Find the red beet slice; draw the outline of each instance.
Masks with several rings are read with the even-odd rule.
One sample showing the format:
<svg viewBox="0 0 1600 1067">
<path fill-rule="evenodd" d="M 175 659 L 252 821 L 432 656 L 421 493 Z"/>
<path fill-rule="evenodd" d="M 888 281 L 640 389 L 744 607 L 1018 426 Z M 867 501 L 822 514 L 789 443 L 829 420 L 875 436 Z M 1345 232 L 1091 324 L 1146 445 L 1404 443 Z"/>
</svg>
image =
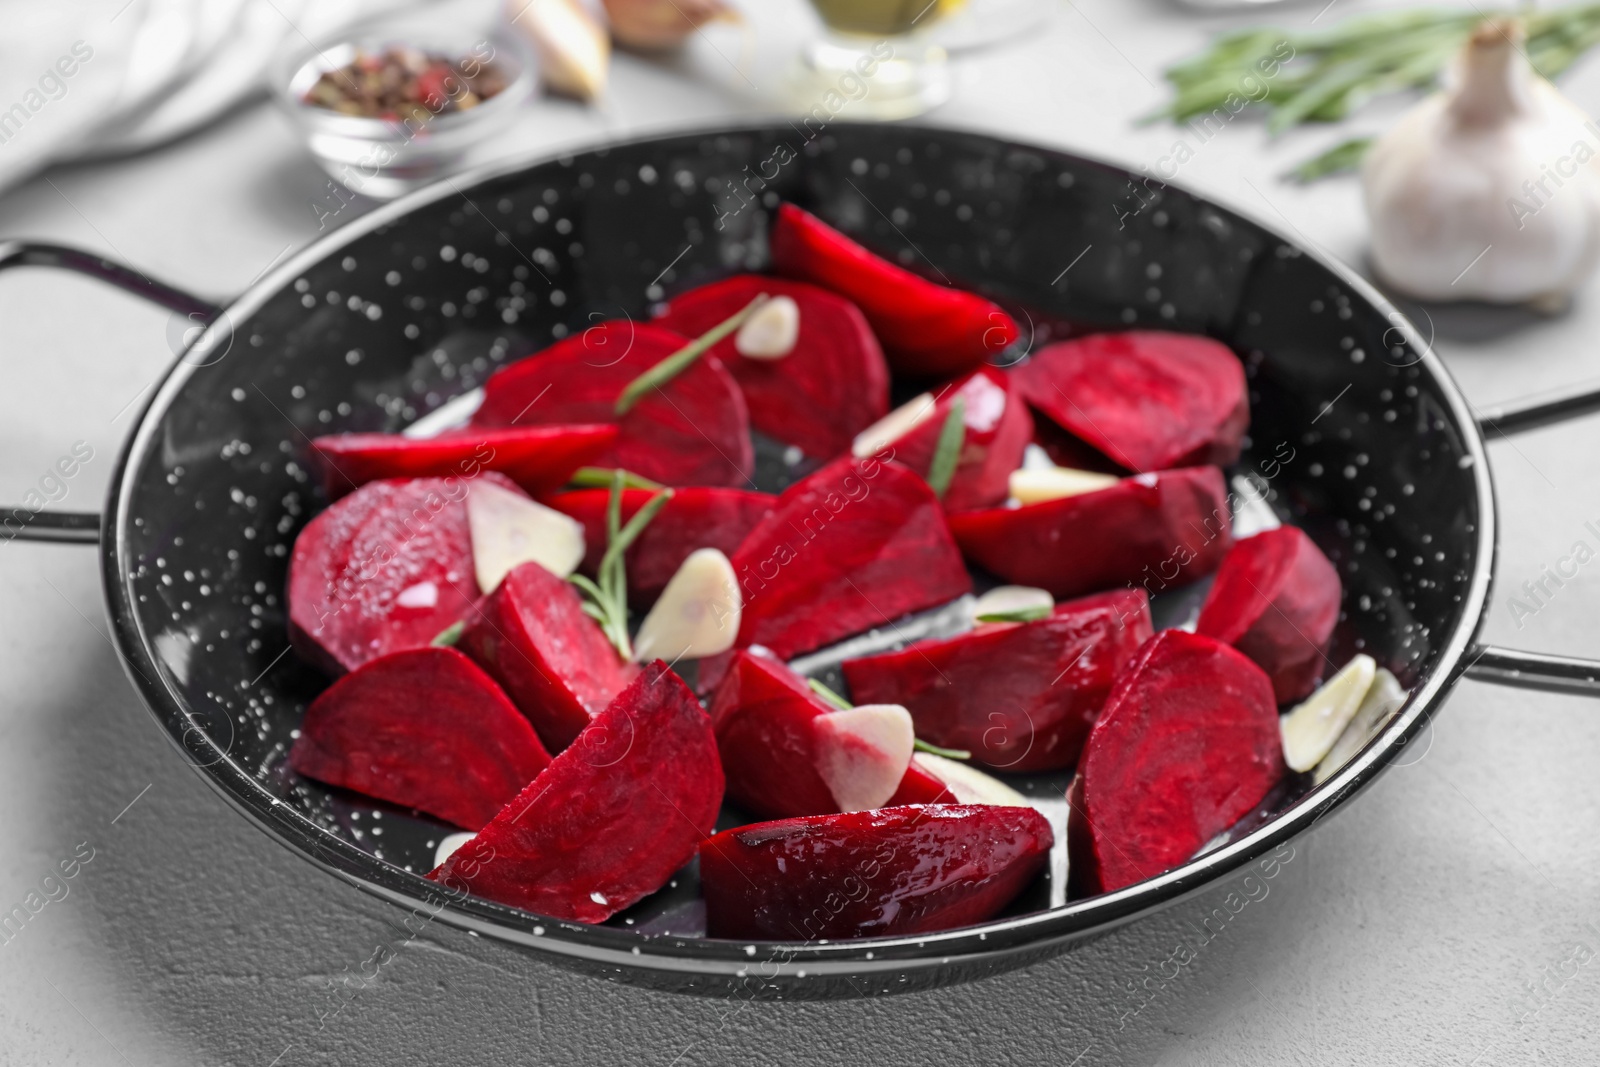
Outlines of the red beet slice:
<svg viewBox="0 0 1600 1067">
<path fill-rule="evenodd" d="M 765 818 L 832 813 L 839 810 L 832 792 L 818 772 L 813 720 L 834 709 L 811 691 L 804 679 L 777 660 L 740 651 L 718 686 L 709 707 L 727 785 L 728 798 L 751 813 Z"/>
<path fill-rule="evenodd" d="M 479 830 L 551 761 L 526 720 L 487 675 L 455 649 L 429 647 L 396 652 L 367 663 L 336 681 L 309 705 L 289 757 L 292 768 L 302 775 L 400 805 L 415 808 L 467 829 Z"/>
<path fill-rule="evenodd" d="M 1196 624 L 1196 631 L 1234 646 L 1262 667 L 1272 679 L 1276 699 L 1280 704 L 1304 699 L 1316 688 L 1327 660 L 1324 654 L 1338 617 L 1342 589 L 1336 568 L 1309 537 L 1296 527 L 1270 529 L 1238 542 L 1222 561 Z"/>
<path fill-rule="evenodd" d="M 702 547 L 716 548 L 731 557 L 750 530 L 771 512 L 777 498 L 769 494 L 722 487 L 680 487 L 656 515 L 624 556 L 630 604 L 640 610 L 648 609 L 689 554 Z M 609 502 L 609 489 L 571 491 L 549 499 L 546 503 L 584 524 L 588 552 L 581 567 L 585 574 L 594 575 L 607 546 L 606 510 Z M 655 495 L 655 491 L 628 489 L 622 493 L 621 516 L 624 524 Z"/>
<path fill-rule="evenodd" d="M 583 612 L 581 597 L 573 586 L 532 561 L 515 567 L 471 614 L 457 646 L 485 669 L 504 689 L 535 728 L 548 750 L 558 752 L 567 747 L 637 674 L 637 666 L 623 662 L 593 619 Z"/>
<path fill-rule="evenodd" d="M 909 765 L 900 785 L 885 807 L 894 807 L 917 804 L 954 803 L 956 798 L 944 782 L 919 767 L 914 761 Z"/>
<path fill-rule="evenodd" d="M 892 370 L 898 375 L 921 379 L 949 378 L 977 368 L 1016 340 L 1019 332 L 1016 322 L 996 304 L 978 295 L 928 281 L 876 255 L 806 211 L 787 203 L 780 205 L 770 239 L 773 268 L 777 273 L 819 285 L 852 300 L 862 311 L 883 345 Z"/>
<path fill-rule="evenodd" d="M 745 307 L 760 293 L 791 297 L 799 308 L 799 330 L 794 351 L 776 360 L 750 359 L 740 355 L 731 336 L 711 349 L 738 382 L 748 405 L 752 426 L 773 438 L 796 446 L 809 455 L 825 461 L 849 450 L 854 435 L 888 411 L 889 373 L 879 343 L 859 309 L 847 299 L 807 283 L 754 275 L 739 275 L 683 293 L 668 304 L 656 322 L 685 336 L 698 337 Z"/>
<path fill-rule="evenodd" d="M 438 633 L 463 617 L 478 595 L 465 502 L 470 483 L 454 477 L 370 482 L 311 519 L 294 544 L 288 579 L 289 636 L 298 654 L 330 673 L 342 673 L 390 651 L 427 646 Z M 499 473 L 480 476 L 514 492 L 521 492 Z"/>
<path fill-rule="evenodd" d="M 509 905 L 562 920 L 599 923 L 658 889 L 693 856 L 697 845 L 712 831 L 723 795 L 723 778 L 708 717 L 683 682 L 659 660 L 648 665 L 584 731 L 576 743 L 562 753 L 473 839 L 428 875 L 431 880 Z"/>
<path fill-rule="evenodd" d="M 1268 676 L 1245 656 L 1214 638 L 1167 629 L 1146 642 L 1118 680 L 1086 742 L 1069 798 L 1069 841 L 1072 887 L 1081 895 L 1112 891 L 1161 873 L 1190 859 L 1204 844 L 1252 810 L 1285 773 L 1277 710 Z"/>
<path fill-rule="evenodd" d="M 323 471 L 324 487 L 332 500 L 367 482 L 393 477 L 471 477 L 484 470 L 500 471 L 532 495 L 549 492 L 564 486 L 574 471 L 601 456 L 618 436 L 615 425 L 585 425 L 525 427 L 502 430 L 471 430 L 428 439 L 412 439 L 399 434 L 361 433 L 320 436 L 311 445 Z"/>
<path fill-rule="evenodd" d="M 974 761 L 1013 772 L 1056 770 L 1073 764 L 1118 672 L 1153 631 L 1145 591 L 1123 589 L 1058 605 L 1049 617 L 1032 622 L 984 624 L 956 637 L 918 642 L 903 650 L 847 661 L 842 666 L 854 700 L 860 703 L 899 703 L 911 711 L 918 736 L 937 745 L 970 751 Z"/>
<path fill-rule="evenodd" d="M 594 460 L 598 465 L 621 468 L 670 485 L 738 485 L 746 483 L 754 467 L 745 400 L 732 377 L 716 357 L 702 357 L 660 389 L 651 392 L 619 419 L 613 409 L 622 390 L 643 372 L 689 343 L 689 339 L 661 327 L 618 320 L 599 324 L 496 372 L 486 383 L 484 402 L 472 418 L 473 426 L 495 427 L 581 423 L 616 423 L 620 432 L 614 445 Z"/>
<path fill-rule="evenodd" d="M 889 442 L 868 442 L 874 451 L 897 460 L 926 478 L 936 453 L 940 434 L 958 397 L 963 400 L 965 433 L 959 460 L 942 500 L 948 512 L 999 504 L 1007 498 L 1009 474 L 1018 468 L 1033 432 L 1032 419 L 1008 375 L 991 368 L 982 368 L 938 392 L 932 413 L 905 434 Z"/>
<path fill-rule="evenodd" d="M 1213 467 L 1196 467 L 1132 476 L 1100 491 L 1013 508 L 996 508 L 952 514 L 948 523 L 967 558 L 1010 582 L 1044 588 L 1060 598 L 1121 585 L 1140 585 L 1152 593 L 1196 579 L 1213 570 L 1232 544 L 1230 511 L 1221 471 Z"/>
<path fill-rule="evenodd" d="M 1227 465 L 1237 459 L 1249 416 L 1243 365 L 1229 348 L 1206 337 L 1155 331 L 1132 331 L 1118 334 L 1098 334 L 1045 346 L 1014 371 L 1027 402 L 1122 466 L 1139 472 L 1203 464 Z"/>
<path fill-rule="evenodd" d="M 792 486 L 778 498 L 776 509 L 751 532 L 731 559 L 745 597 L 738 646 L 763 645 L 783 660 L 964 594 L 972 587 L 936 497 L 921 478 L 897 463 L 845 458 L 835 461 Z"/>
<path fill-rule="evenodd" d="M 1054 836 L 1046 818 L 1032 808 L 977 805 L 932 805 L 902 807 L 775 821 L 731 829 L 710 838 L 699 847 L 709 936 L 758 940 L 803 940 L 910 935 L 966 926 L 990 919 L 1013 900 L 1043 869 Z"/>
</svg>

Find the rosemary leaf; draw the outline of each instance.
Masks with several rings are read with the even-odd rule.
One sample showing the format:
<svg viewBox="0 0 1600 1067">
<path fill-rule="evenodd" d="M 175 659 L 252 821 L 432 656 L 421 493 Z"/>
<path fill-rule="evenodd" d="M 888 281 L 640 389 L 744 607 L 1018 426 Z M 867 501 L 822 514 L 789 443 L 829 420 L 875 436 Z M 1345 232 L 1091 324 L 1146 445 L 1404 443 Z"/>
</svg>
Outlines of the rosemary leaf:
<svg viewBox="0 0 1600 1067">
<path fill-rule="evenodd" d="M 1344 140 L 1321 154 L 1302 163 L 1288 172 L 1287 176 L 1300 183 L 1308 183 L 1330 175 L 1354 171 L 1358 168 L 1373 139 L 1365 137 Z"/>
<path fill-rule="evenodd" d="M 922 752 L 953 760 L 968 760 L 972 757 L 970 751 L 944 748 L 933 745 L 920 739 L 914 739 L 914 751 Z"/>
<path fill-rule="evenodd" d="M 811 690 L 824 700 L 841 710 L 851 709 L 853 705 L 836 692 L 817 679 L 808 678 L 807 683 Z"/>
<path fill-rule="evenodd" d="M 611 486 L 613 479 L 613 468 L 583 467 L 575 471 L 569 480 L 569 485 L 587 488 L 605 488 Z M 629 471 L 622 470 L 624 487 L 636 489 L 663 489 L 663 485 Z"/>
<path fill-rule="evenodd" d="M 618 416 L 626 414 L 649 392 L 666 384 L 684 371 L 708 350 L 737 329 L 770 298 L 767 293 L 760 293 L 742 309 L 676 352 L 666 357 L 629 383 L 623 390 L 615 404 L 614 413 Z"/>
<path fill-rule="evenodd" d="M 965 397 L 958 395 L 953 402 L 938 438 L 926 481 L 936 496 L 942 499 L 954 475 L 965 440 Z"/>
<path fill-rule="evenodd" d="M 618 469 L 610 471 L 610 492 L 606 515 L 608 537 L 606 549 L 593 580 L 581 574 L 573 574 L 567 579 L 584 594 L 583 611 L 596 621 L 621 658 L 631 662 L 634 656 L 628 629 L 628 609 L 625 564 L 625 553 L 673 495 L 673 489 L 664 489 L 655 495 L 623 526 L 621 519 L 621 499 L 628 472 Z"/>
<path fill-rule="evenodd" d="M 1018 622 L 1036 621 L 1048 617 L 1052 614 L 1053 609 L 1041 605 L 1009 611 L 982 614 L 975 617 L 975 621 L 979 623 Z"/>
<path fill-rule="evenodd" d="M 455 623 L 448 627 L 433 638 L 429 645 L 435 647 L 452 647 L 456 645 L 465 629 L 466 624 L 464 620 Z"/>
</svg>

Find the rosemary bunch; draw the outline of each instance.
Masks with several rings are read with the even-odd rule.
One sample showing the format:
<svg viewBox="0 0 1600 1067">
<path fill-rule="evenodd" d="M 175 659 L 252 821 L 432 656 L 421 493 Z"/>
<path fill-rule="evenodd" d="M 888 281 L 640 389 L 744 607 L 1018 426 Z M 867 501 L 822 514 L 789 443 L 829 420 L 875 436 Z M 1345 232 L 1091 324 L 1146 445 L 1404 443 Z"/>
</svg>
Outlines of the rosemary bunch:
<svg viewBox="0 0 1600 1067">
<path fill-rule="evenodd" d="M 628 630 L 627 590 L 624 557 L 628 549 L 674 494 L 672 489 L 664 489 L 652 497 L 624 526 L 621 522 L 621 498 L 628 476 L 626 471 L 612 470 L 607 512 L 608 547 L 600 562 L 595 581 L 580 574 L 569 575 L 568 580 L 584 594 L 583 610 L 598 623 L 623 660 L 631 662 L 634 658 Z"/>
<path fill-rule="evenodd" d="M 1480 22 L 1511 14 L 1473 8 L 1466 11 L 1423 9 L 1358 16 L 1323 30 L 1291 31 L 1264 27 L 1221 36 L 1202 54 L 1168 68 L 1164 75 L 1175 91 L 1171 102 L 1147 118 L 1182 123 L 1219 114 L 1229 118 L 1250 106 L 1266 112 L 1268 131 L 1274 135 L 1304 123 L 1341 121 L 1374 97 L 1433 86 Z M 1600 2 L 1520 13 L 1526 33 L 1524 50 L 1534 69 L 1548 79 L 1560 74 L 1600 40 Z M 1356 168 L 1370 139 L 1351 139 L 1293 170 L 1301 181 Z"/>
</svg>

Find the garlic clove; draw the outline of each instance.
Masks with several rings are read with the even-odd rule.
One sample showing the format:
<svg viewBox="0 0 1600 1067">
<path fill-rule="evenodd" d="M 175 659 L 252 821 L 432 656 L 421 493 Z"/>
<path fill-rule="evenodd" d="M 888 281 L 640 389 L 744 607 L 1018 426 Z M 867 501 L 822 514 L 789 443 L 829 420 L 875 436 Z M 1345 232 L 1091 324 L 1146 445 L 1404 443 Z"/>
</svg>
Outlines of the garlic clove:
<svg viewBox="0 0 1600 1067">
<path fill-rule="evenodd" d="M 683 658 L 700 658 L 724 652 L 733 647 L 742 618 L 737 578 L 728 558 L 718 549 L 702 548 L 690 554 L 672 577 L 643 622 L 634 643 L 636 658 L 642 662 L 658 658 L 673 662 Z"/>
<path fill-rule="evenodd" d="M 1584 113 L 1529 67 L 1516 19 L 1491 19 L 1480 25 L 1460 52 L 1454 83 L 1405 114 L 1366 154 L 1361 179 L 1371 232 L 1371 257 L 1374 270 L 1389 287 L 1418 299 L 1558 305 L 1591 274 L 1600 258 L 1600 135 Z"/>
<path fill-rule="evenodd" d="M 657 51 L 678 46 L 704 24 L 716 20 L 739 21 L 739 14 L 720 0 L 603 0 L 612 34 L 621 46 L 640 51 Z"/>
<path fill-rule="evenodd" d="M 587 101 L 597 98 L 605 86 L 610 55 L 610 40 L 604 28 L 575 0 L 506 0 L 507 17 L 534 49 L 544 83 L 554 91 Z"/>
<path fill-rule="evenodd" d="M 912 763 L 929 775 L 944 783 L 959 804 L 986 804 L 1004 806 L 1030 806 L 1030 801 L 1020 793 L 993 777 L 963 762 L 924 752 L 916 752 L 912 758 Z"/>
<path fill-rule="evenodd" d="M 1121 479 L 1114 475 L 1053 466 L 1048 469 L 1024 469 L 1013 471 L 1009 477 L 1009 494 L 1023 504 L 1036 503 L 1099 491 L 1117 484 Z"/>
<path fill-rule="evenodd" d="M 1338 771 L 1376 735 L 1403 706 L 1408 694 L 1393 674 L 1384 668 L 1377 668 L 1373 682 L 1352 719 L 1325 756 L 1315 767 L 1314 782 L 1319 785 Z"/>
<path fill-rule="evenodd" d="M 745 358 L 767 361 L 782 359 L 793 352 L 798 336 L 800 310 L 792 296 L 780 295 L 768 300 L 745 321 L 735 335 L 734 348 Z"/>
<path fill-rule="evenodd" d="M 852 454 L 858 458 L 865 458 L 875 454 L 905 435 L 932 416 L 936 408 L 936 401 L 931 393 L 923 393 L 896 408 L 855 436 L 852 446 Z"/>
<path fill-rule="evenodd" d="M 490 594 L 510 571 L 522 563 L 535 562 L 562 579 L 574 572 L 586 553 L 584 526 L 568 516 L 519 494 L 487 482 L 479 481 L 470 484 L 466 505 L 476 576 L 481 592 Z"/>
<path fill-rule="evenodd" d="M 984 617 L 1000 615 L 1012 616 L 1033 615 L 1043 617 L 1053 611 L 1055 603 L 1052 595 L 1044 589 L 1014 585 L 1003 585 L 995 588 L 977 597 L 972 606 L 971 616 L 975 622 Z"/>
<path fill-rule="evenodd" d="M 1285 759 L 1291 769 L 1302 772 L 1310 770 L 1323 760 L 1355 715 L 1372 686 L 1376 669 L 1375 661 L 1368 655 L 1358 654 L 1308 698 L 1279 720 Z"/>
<path fill-rule="evenodd" d="M 474 832 L 456 832 L 447 835 L 438 842 L 434 859 L 434 868 L 439 867 L 453 854 L 469 841 L 478 835 Z"/>
<path fill-rule="evenodd" d="M 910 713 L 901 705 L 863 705 L 818 716 L 813 722 L 816 750 L 816 769 L 842 811 L 866 810 L 883 806 L 896 792 L 913 755 L 914 733 Z"/>
</svg>

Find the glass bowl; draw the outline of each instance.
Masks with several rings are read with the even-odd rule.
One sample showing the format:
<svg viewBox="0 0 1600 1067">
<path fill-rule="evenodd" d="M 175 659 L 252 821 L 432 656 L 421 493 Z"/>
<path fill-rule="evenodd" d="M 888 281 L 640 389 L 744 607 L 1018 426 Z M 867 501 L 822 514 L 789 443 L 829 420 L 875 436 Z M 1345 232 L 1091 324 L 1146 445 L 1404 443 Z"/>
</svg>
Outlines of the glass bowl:
<svg viewBox="0 0 1600 1067">
<path fill-rule="evenodd" d="M 284 53 L 273 76 L 274 94 L 304 138 L 311 155 L 330 176 L 352 192 L 386 201 L 464 167 L 468 151 L 504 128 L 530 96 L 536 82 L 533 57 L 525 44 L 508 31 L 434 28 L 391 22 L 353 29 L 333 40 Z M 459 61 L 467 57 L 499 66 L 506 82 L 502 91 L 469 109 L 401 120 L 347 115 L 305 100 L 306 94 L 324 73 L 347 65 L 359 51 L 375 55 L 396 47 L 407 47 Z"/>
</svg>

